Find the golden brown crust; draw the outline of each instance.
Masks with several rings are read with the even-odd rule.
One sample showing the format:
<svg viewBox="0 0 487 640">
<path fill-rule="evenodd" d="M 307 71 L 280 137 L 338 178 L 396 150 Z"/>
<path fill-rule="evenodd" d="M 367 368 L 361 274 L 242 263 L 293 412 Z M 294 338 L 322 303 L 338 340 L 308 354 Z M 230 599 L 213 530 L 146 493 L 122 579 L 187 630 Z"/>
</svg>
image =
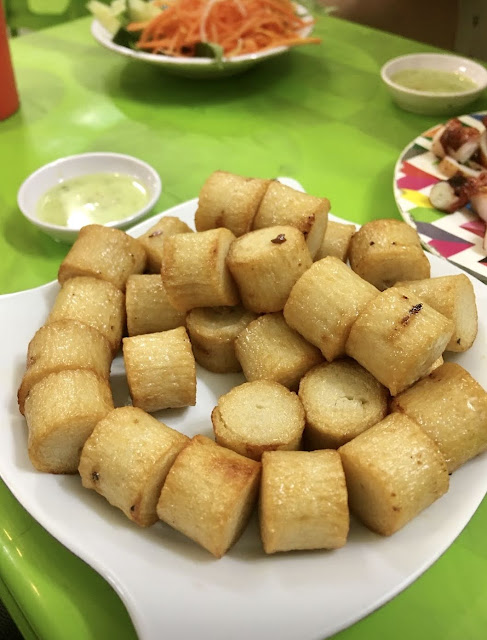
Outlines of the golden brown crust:
<svg viewBox="0 0 487 640">
<path fill-rule="evenodd" d="M 322 361 L 322 356 L 319 350 L 308 342 L 296 331 L 287 325 L 281 312 L 261 316 L 251 322 L 237 337 L 235 341 L 235 350 L 245 376 L 248 381 L 263 379 L 272 380 L 281 384 L 292 390 L 297 390 L 300 380 L 309 369 Z"/>
<path fill-rule="evenodd" d="M 484 390 L 463 367 L 454 362 L 447 362 L 394 399 L 392 403 L 392 410 L 406 415 L 417 422 L 430 437 L 435 441 L 445 457 L 450 474 L 467 461 L 487 449 L 487 394 Z"/>
<path fill-rule="evenodd" d="M 100 225 L 86 225 L 80 231 L 78 237 L 60 266 L 58 274 L 58 279 L 61 285 L 71 278 L 82 276 L 95 278 L 108 281 L 124 292 L 127 278 L 134 273 L 143 273 L 146 263 L 146 253 L 139 241 L 121 230 Z"/>
<path fill-rule="evenodd" d="M 195 216 L 195 226 L 198 231 L 203 231 L 215 228 L 224 227 L 231 230 L 237 238 L 251 230 L 253 221 L 259 205 L 271 181 L 257 178 L 248 178 L 222 171 L 216 171 L 209 176 L 200 191 L 198 206 Z"/>
<path fill-rule="evenodd" d="M 180 234 L 171 236 L 166 239 L 165 249 L 162 260 L 161 275 L 164 287 L 169 300 L 173 307 L 184 312 L 197 307 L 226 306 L 233 306 L 239 303 L 238 291 L 226 263 L 226 259 L 230 246 L 235 239 L 233 233 L 227 229 L 221 228 L 190 234 Z"/>
<path fill-rule="evenodd" d="M 167 408 L 175 408 L 188 406 L 196 404 L 196 373 L 195 362 L 187 332 L 183 326 L 168 331 L 123 338 L 123 352 L 128 385 L 132 399 L 133 405 L 148 412 L 152 412 Z"/>
<path fill-rule="evenodd" d="M 139 241 L 146 251 L 147 257 L 147 270 L 152 273 L 160 273 L 164 248 L 165 240 L 169 236 L 181 233 L 192 233 L 193 231 L 189 226 L 178 218 L 173 216 L 163 216 L 146 232 L 138 238 Z"/>
<path fill-rule="evenodd" d="M 307 549 L 334 549 L 342 547 L 346 543 L 349 527 L 349 515 L 345 477 L 339 454 L 335 450 L 309 452 L 297 451 L 277 451 L 264 453 L 262 459 L 262 477 L 259 510 L 261 535 L 265 553 L 284 551 Z"/>
<path fill-rule="evenodd" d="M 85 324 L 70 320 L 62 320 L 42 326 L 36 333 L 29 344 L 27 358 L 27 368 L 18 391 L 19 410 L 23 415 L 25 400 L 31 388 L 44 377 L 48 374 L 64 370 L 79 370 L 84 369 L 91 370 L 99 376 L 108 380 L 112 358 L 112 352 L 108 340 L 97 330 Z"/>
<path fill-rule="evenodd" d="M 243 306 L 256 313 L 268 313 L 282 310 L 294 284 L 298 279 L 313 263 L 302 233 L 292 226 L 280 225 L 253 231 L 240 237 L 231 245 L 227 258 L 227 264 L 238 286 Z"/>
<path fill-rule="evenodd" d="M 413 281 L 399 282 L 395 285 L 412 293 L 453 322 L 455 326 L 452 336 L 446 347 L 446 351 L 462 352 L 468 350 L 472 345 L 476 337 L 478 329 L 478 316 L 474 291 L 471 281 L 464 273 L 451 276 L 445 276 Z"/>
<path fill-rule="evenodd" d="M 180 453 L 167 476 L 157 507 L 157 512 L 160 519 L 201 545 L 216 557 L 220 559 L 236 541 L 246 525 L 256 501 L 260 477 L 261 464 L 222 447 L 206 437 L 199 435 L 193 438 L 188 446 Z"/>
<path fill-rule="evenodd" d="M 33 386 L 25 402 L 25 416 L 29 430 L 28 449 L 30 460 L 36 469 L 50 473 L 76 473 L 78 466 L 81 449 L 97 423 L 114 407 L 109 385 L 106 379 L 101 378 L 92 371 L 86 370 L 63 370 L 46 376 Z"/>
<path fill-rule="evenodd" d="M 241 371 L 241 366 L 236 356 L 234 343 L 236 338 L 249 322 L 256 318 L 256 314 L 245 309 L 241 305 L 233 307 L 215 307 L 194 309 L 189 312 L 187 318 L 187 327 L 195 358 L 198 364 L 211 371 L 217 373 L 236 372 Z"/>
<path fill-rule="evenodd" d="M 304 427 L 304 410 L 297 395 L 278 383 L 266 380 L 260 380 L 239 385 L 220 397 L 211 415 L 216 442 L 254 460 L 260 460 L 263 452 L 273 450 L 294 450 L 299 448 Z"/>
<path fill-rule="evenodd" d="M 399 288 L 391 288 L 382 292 L 363 309 L 351 329 L 346 345 L 347 354 L 356 360 L 388 388 L 392 395 L 396 395 L 430 372 L 433 363 L 440 357 L 449 341 L 453 330 L 453 323 L 414 295 Z"/>
<path fill-rule="evenodd" d="M 125 322 L 125 296 L 119 289 L 109 282 L 95 278 L 81 277 L 75 277 L 65 282 L 58 294 L 47 320 L 46 324 L 63 320 L 74 320 L 88 325 L 99 331 L 109 341 L 113 354 L 119 349 Z"/>
<path fill-rule="evenodd" d="M 310 254 L 313 258 L 319 249 L 326 231 L 330 204 L 326 198 L 319 198 L 299 191 L 273 180 L 269 186 L 261 202 L 253 223 L 253 229 L 261 229 L 278 225 L 292 225 L 304 234 Z"/>
<path fill-rule="evenodd" d="M 305 440 L 307 448 L 314 449 L 336 448 L 344 444 L 383 419 L 387 415 L 389 395 L 385 387 L 378 382 L 373 376 L 356 362 L 350 359 L 343 359 L 328 363 L 320 364 L 309 371 L 301 381 L 299 388 L 299 397 L 303 404 L 306 415 Z"/>
<path fill-rule="evenodd" d="M 333 256 L 345 262 L 347 261 L 348 254 L 351 238 L 357 229 L 354 224 L 345 224 L 328 220 L 326 231 L 321 245 L 318 251 L 314 257 L 314 262 L 328 256 Z"/>
<path fill-rule="evenodd" d="M 126 298 L 127 328 L 129 336 L 165 331 L 185 325 L 186 313 L 176 310 L 171 304 L 165 291 L 159 274 L 135 274 L 128 277 L 126 289 Z"/>
<path fill-rule="evenodd" d="M 430 264 L 422 249 L 417 231 L 404 222 L 393 219 L 377 219 L 364 224 L 351 238 L 349 250 L 349 258 L 352 269 L 362 277 L 382 291 L 401 280 L 416 280 L 430 277 Z"/>
<path fill-rule="evenodd" d="M 313 264 L 294 285 L 284 308 L 284 317 L 287 323 L 311 343 L 318 347 L 329 362 L 345 354 L 345 345 L 351 328 L 362 309 L 374 299 L 378 293 L 377 289 L 361 278 L 339 259 L 329 256 Z"/>
<path fill-rule="evenodd" d="M 405 416 L 396 413 L 391 415 L 344 445 L 339 450 L 345 472 L 348 490 L 350 508 L 368 527 L 379 534 L 388 536 L 397 531 L 447 491 L 449 486 L 449 478 L 446 463 L 437 446 L 416 423 Z"/>
<path fill-rule="evenodd" d="M 189 438 L 159 421 L 142 410 L 134 407 L 121 407 L 110 412 L 99 422 L 83 448 L 79 465 L 79 471 L 83 486 L 96 491 L 103 496 L 114 506 L 122 510 L 129 519 L 141 526 L 149 526 L 157 521 L 156 507 L 164 480 L 177 455 L 189 442 Z"/>
</svg>

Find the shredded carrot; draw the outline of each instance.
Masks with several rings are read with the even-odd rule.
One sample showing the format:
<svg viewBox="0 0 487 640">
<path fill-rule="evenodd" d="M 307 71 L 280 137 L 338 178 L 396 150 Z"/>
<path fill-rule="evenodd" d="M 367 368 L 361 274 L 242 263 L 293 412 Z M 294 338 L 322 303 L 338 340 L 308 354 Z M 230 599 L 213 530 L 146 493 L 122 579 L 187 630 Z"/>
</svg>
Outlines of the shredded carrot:
<svg viewBox="0 0 487 640">
<path fill-rule="evenodd" d="M 320 38 L 301 37 L 301 31 L 313 23 L 299 17 L 291 0 L 155 0 L 164 9 L 159 14 L 149 21 L 128 24 L 127 29 L 133 32 L 141 31 L 140 37 L 136 45 L 139 49 L 171 56 L 191 57 L 195 55 L 195 46 L 201 42 L 208 42 L 222 46 L 225 57 L 254 53 L 281 46 L 289 47 L 304 44 L 316 44 L 321 42 Z"/>
</svg>

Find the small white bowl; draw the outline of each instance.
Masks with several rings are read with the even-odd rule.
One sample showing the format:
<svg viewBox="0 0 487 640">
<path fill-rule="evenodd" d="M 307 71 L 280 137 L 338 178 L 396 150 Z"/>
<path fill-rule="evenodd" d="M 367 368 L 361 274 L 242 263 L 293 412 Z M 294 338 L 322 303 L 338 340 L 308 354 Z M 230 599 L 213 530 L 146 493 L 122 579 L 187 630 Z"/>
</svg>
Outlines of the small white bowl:
<svg viewBox="0 0 487 640">
<path fill-rule="evenodd" d="M 117 221 L 106 223 L 105 226 L 114 227 L 124 229 L 136 222 L 153 208 L 161 193 L 161 181 L 157 172 L 148 164 L 134 157 L 122 154 L 106 152 L 93 152 L 64 157 L 43 166 L 30 175 L 20 186 L 17 197 L 18 206 L 27 220 L 58 241 L 73 243 L 80 230 L 65 226 L 53 224 L 40 220 L 37 216 L 37 207 L 39 200 L 47 191 L 63 181 L 80 176 L 101 173 L 118 173 L 130 176 L 138 180 L 146 186 L 149 194 L 149 200 L 146 205 L 129 216 Z"/>
<path fill-rule="evenodd" d="M 396 103 L 405 110 L 423 115 L 438 115 L 462 111 L 462 107 L 474 101 L 487 86 L 487 70 L 479 64 L 467 58 L 446 54 L 434 54 L 424 53 L 407 55 L 389 60 L 381 69 L 381 77 Z M 471 89 L 454 93 L 443 93 L 415 90 L 404 87 L 394 82 L 391 78 L 394 74 L 405 69 L 431 69 L 441 71 L 462 73 L 478 85 Z"/>
</svg>

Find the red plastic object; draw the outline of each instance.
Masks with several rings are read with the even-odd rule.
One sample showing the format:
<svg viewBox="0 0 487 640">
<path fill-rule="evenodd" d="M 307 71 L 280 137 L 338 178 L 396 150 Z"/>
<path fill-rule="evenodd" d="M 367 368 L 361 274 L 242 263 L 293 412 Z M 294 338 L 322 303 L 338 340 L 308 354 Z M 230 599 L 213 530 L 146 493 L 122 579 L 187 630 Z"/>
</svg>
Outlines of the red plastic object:
<svg viewBox="0 0 487 640">
<path fill-rule="evenodd" d="M 7 29 L 4 12 L 1 0 L 0 1 L 0 120 L 4 120 L 17 111 L 19 107 L 19 99 L 13 70 L 11 60 L 7 34 Z"/>
</svg>

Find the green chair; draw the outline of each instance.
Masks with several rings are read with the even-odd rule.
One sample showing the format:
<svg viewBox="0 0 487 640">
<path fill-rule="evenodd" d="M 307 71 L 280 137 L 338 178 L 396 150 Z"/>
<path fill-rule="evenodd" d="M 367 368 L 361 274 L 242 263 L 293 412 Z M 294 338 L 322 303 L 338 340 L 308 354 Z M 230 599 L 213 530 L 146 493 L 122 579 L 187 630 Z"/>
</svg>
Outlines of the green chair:
<svg viewBox="0 0 487 640">
<path fill-rule="evenodd" d="M 86 7 L 86 0 L 3 0 L 7 25 L 12 36 L 17 36 L 22 29 L 32 30 L 38 30 L 77 18 L 88 14 Z"/>
</svg>

